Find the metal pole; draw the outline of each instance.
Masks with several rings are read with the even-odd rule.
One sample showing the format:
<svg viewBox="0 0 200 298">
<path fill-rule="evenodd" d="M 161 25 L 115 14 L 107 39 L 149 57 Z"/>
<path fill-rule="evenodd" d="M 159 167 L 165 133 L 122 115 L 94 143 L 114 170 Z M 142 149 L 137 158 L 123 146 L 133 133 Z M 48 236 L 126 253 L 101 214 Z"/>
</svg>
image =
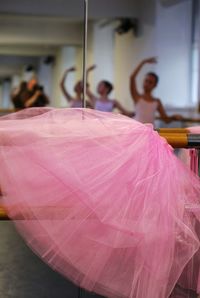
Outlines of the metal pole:
<svg viewBox="0 0 200 298">
<path fill-rule="evenodd" d="M 88 33 L 88 0 L 84 0 L 84 30 L 83 47 L 83 86 L 82 103 L 82 107 L 85 108 L 86 108 L 86 97 L 87 79 L 86 75 L 87 57 L 87 51 Z M 81 287 L 78 287 L 78 298 L 81 298 L 82 296 L 82 291 Z"/>
<path fill-rule="evenodd" d="M 86 108 L 86 97 L 87 79 L 86 75 L 87 57 L 87 51 L 88 33 L 88 0 L 84 0 L 84 31 L 83 48 L 83 86 L 82 103 L 82 107 L 85 108 Z"/>
<path fill-rule="evenodd" d="M 188 142 L 188 146 L 186 147 L 191 148 L 195 148 L 199 149 L 200 147 L 200 134 L 193 134 L 191 133 L 187 135 Z"/>
</svg>

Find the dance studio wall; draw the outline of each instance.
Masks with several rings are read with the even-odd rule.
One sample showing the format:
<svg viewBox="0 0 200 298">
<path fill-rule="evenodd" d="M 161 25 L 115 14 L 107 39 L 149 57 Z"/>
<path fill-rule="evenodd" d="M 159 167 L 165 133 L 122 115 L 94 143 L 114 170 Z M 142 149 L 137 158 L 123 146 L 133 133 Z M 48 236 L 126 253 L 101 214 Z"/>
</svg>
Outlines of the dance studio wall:
<svg viewBox="0 0 200 298">
<path fill-rule="evenodd" d="M 115 38 L 113 26 L 112 24 L 102 28 L 99 23 L 100 22 L 96 22 L 94 25 L 93 34 L 93 56 L 94 62 L 97 66 L 97 67 L 94 71 L 94 76 L 93 74 L 94 82 L 93 89 L 95 88 L 99 81 L 103 80 L 107 80 L 113 82 L 114 82 L 114 58 L 113 54 L 115 49 Z M 114 93 L 111 95 L 115 95 L 115 91 Z"/>
<path fill-rule="evenodd" d="M 157 18 L 156 34 L 157 54 L 159 58 L 159 63 L 157 69 L 161 77 L 161 81 L 157 90 L 165 102 L 169 105 L 176 105 L 180 107 L 190 106 L 194 104 L 191 98 L 191 86 L 192 68 L 191 69 L 192 54 L 192 1 L 185 1 L 169 8 L 165 8 L 158 4 L 157 9 L 158 13 Z"/>
<path fill-rule="evenodd" d="M 145 73 L 150 70 L 156 71 L 160 77 L 160 82 L 156 91 L 155 95 L 161 97 L 165 105 L 181 107 L 189 106 L 193 105 L 190 94 L 191 90 L 191 23 L 191 17 L 192 13 L 191 8 L 191 1 L 186 1 L 167 8 L 161 6 L 158 0 L 155 6 L 145 0 L 142 7 L 147 8 L 140 11 L 139 19 L 141 27 L 141 34 L 135 38 L 131 32 L 123 36 L 115 35 L 115 57 L 114 68 L 116 92 L 116 96 L 123 99 L 127 107 L 131 107 L 131 102 L 129 90 L 129 84 L 128 79 L 135 66 L 143 59 L 150 56 L 158 56 L 158 62 L 157 66 L 146 66 L 141 72 L 138 79 L 139 85 L 142 86 L 142 80 Z"/>
<path fill-rule="evenodd" d="M 114 54 L 115 60 L 114 66 L 115 72 L 114 70 L 115 77 L 116 95 L 123 103 L 128 109 L 133 109 L 133 102 L 130 95 L 129 86 L 129 79 L 130 75 L 139 62 L 146 57 L 152 56 L 156 55 L 155 54 L 154 31 L 150 25 L 144 25 L 142 36 L 138 37 L 134 37 L 132 31 L 123 36 L 116 35 L 115 40 L 115 50 Z M 141 92 L 142 81 L 145 73 L 150 70 L 154 69 L 154 66 L 145 66 L 141 71 L 137 79 L 138 85 Z"/>
<path fill-rule="evenodd" d="M 45 57 L 41 57 L 39 60 L 38 77 L 39 84 L 42 85 L 47 96 L 51 99 L 51 98 L 53 91 L 53 83 L 52 85 L 53 79 L 53 63 L 44 63 L 44 61 Z"/>
<path fill-rule="evenodd" d="M 75 65 L 75 58 L 76 56 L 75 51 L 76 51 L 75 47 L 69 46 L 62 46 L 58 51 L 56 57 L 56 63 L 54 68 L 53 77 L 53 87 L 52 100 L 51 105 L 58 107 L 65 107 L 68 105 L 67 101 L 63 95 L 60 88 L 60 82 L 65 70 Z M 74 73 L 70 73 L 68 79 L 66 83 L 68 89 L 70 93 L 73 93 L 73 88 L 75 80 L 75 75 Z"/>
<path fill-rule="evenodd" d="M 9 80 L 4 80 L 2 84 L 2 94 L 1 92 L 2 96 L 2 103 L 1 107 L 7 109 L 7 108 L 11 108 L 12 106 L 11 102 L 10 101 L 10 97 L 11 81 Z"/>
</svg>

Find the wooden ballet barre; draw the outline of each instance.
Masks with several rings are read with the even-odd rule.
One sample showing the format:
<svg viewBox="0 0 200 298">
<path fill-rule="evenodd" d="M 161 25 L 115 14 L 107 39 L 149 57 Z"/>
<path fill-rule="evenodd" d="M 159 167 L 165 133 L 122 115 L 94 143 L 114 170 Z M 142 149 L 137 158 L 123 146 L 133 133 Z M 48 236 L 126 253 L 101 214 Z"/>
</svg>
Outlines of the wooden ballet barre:
<svg viewBox="0 0 200 298">
<path fill-rule="evenodd" d="M 187 129 L 175 128 L 162 128 L 157 130 L 160 136 L 166 139 L 169 144 L 174 148 L 187 148 L 188 146 L 188 133 Z"/>
<path fill-rule="evenodd" d="M 189 130 L 186 128 L 160 128 L 156 130 L 160 133 L 181 133 L 185 134 L 189 133 Z"/>
<path fill-rule="evenodd" d="M 187 129 L 183 128 L 161 128 L 157 130 L 160 136 L 165 138 L 170 145 L 174 148 L 195 148 L 200 149 L 200 134 L 194 134 L 190 133 Z"/>
<path fill-rule="evenodd" d="M 42 210 L 44 210 L 44 207 L 34 207 L 30 210 L 24 210 L 23 208 L 23 213 L 17 211 L 15 210 L 19 210 L 19 206 L 17 207 L 13 205 L 12 208 L 12 216 L 10 216 L 14 218 L 14 220 L 35 220 L 36 216 L 34 215 L 37 214 L 37 219 L 44 220 L 52 219 L 53 218 L 55 220 L 61 220 L 66 218 L 66 215 L 68 215 L 71 208 L 67 207 L 47 206 L 45 208 L 46 213 L 46 217 L 44 218 L 42 214 Z M 0 220 L 9 220 L 9 216 L 6 210 L 3 206 L 0 206 Z M 75 219 L 76 219 L 76 217 L 72 218 Z"/>
<path fill-rule="evenodd" d="M 164 133 L 160 133 L 159 135 L 167 140 L 168 144 L 169 144 L 174 148 L 189 148 L 188 145 L 188 138 L 187 134 L 181 134 L 175 133 L 177 134 Z"/>
<path fill-rule="evenodd" d="M 0 207 L 0 220 L 8 220 L 9 219 L 6 212 L 3 208 L 4 207 Z"/>
<path fill-rule="evenodd" d="M 6 109 L 0 108 L 0 114 L 7 114 L 15 112 L 15 110 L 13 109 Z"/>
</svg>

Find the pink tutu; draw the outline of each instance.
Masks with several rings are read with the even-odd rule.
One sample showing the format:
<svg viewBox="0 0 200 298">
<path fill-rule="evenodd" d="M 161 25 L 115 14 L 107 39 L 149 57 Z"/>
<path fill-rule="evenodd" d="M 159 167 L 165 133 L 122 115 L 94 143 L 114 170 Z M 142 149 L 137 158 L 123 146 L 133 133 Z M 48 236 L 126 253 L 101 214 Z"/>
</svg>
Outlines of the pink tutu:
<svg viewBox="0 0 200 298">
<path fill-rule="evenodd" d="M 29 246 L 49 265 L 81 287 L 111 298 L 164 298 L 169 297 L 184 268 L 199 249 L 200 243 L 194 224 L 200 220 L 200 188 L 199 179 L 176 158 L 171 148 L 153 129 L 151 125 L 144 125 L 124 116 L 84 109 L 66 109 L 34 108 L 0 118 L 0 183 L 2 194 L 0 202 L 5 208 Z"/>
<path fill-rule="evenodd" d="M 193 291 L 199 293 L 200 293 L 200 249 L 199 249 L 194 256 L 186 266 L 183 271 L 180 278 L 179 279 L 177 284 L 178 286 L 177 288 L 182 291 L 182 297 L 196 297 L 197 296 L 189 296 L 189 294 L 187 294 Z M 183 162 L 197 174 L 198 174 L 198 167 L 199 159 L 197 151 L 194 149 L 182 149 L 180 152 L 179 157 Z M 193 127 L 187 128 L 189 133 L 196 134 L 200 134 L 200 126 L 197 126 Z M 193 224 L 195 228 L 196 232 L 200 239 L 200 223 L 194 220 Z M 172 296 L 172 298 L 176 298 L 176 296 Z M 185 296 L 183 294 L 184 292 Z"/>
</svg>

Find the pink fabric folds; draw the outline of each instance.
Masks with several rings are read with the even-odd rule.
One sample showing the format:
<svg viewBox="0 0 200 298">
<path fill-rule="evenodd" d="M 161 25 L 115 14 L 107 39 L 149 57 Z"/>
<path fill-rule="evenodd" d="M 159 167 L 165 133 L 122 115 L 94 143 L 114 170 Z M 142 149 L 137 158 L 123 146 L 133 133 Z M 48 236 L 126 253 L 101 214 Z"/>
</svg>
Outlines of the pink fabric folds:
<svg viewBox="0 0 200 298">
<path fill-rule="evenodd" d="M 123 116 L 84 109 L 52 109 L 48 108 L 36 109 L 32 108 L 0 119 L 0 184 L 3 195 L 0 201 L 6 208 L 10 217 L 14 220 L 18 230 L 32 249 L 50 266 L 85 289 L 113 298 L 165 298 L 169 296 L 184 268 L 199 249 L 199 239 L 193 223 L 200 220 L 200 188 L 199 179 L 176 158 L 171 148 L 153 129 L 151 125 L 145 125 Z"/>
<path fill-rule="evenodd" d="M 186 266 L 183 271 L 178 281 L 174 295 L 172 295 L 172 298 L 176 298 L 175 292 L 180 291 L 183 298 L 186 297 L 184 298 L 196 297 L 195 293 L 200 293 L 200 250 L 198 250 L 194 256 Z M 195 149 L 182 149 L 179 157 L 180 157 L 182 161 L 190 167 L 191 171 L 198 175 L 199 169 L 198 170 L 199 164 L 199 155 L 197 150 Z M 193 220 L 193 225 L 195 229 L 198 236 L 199 238 L 200 236 L 200 225 L 198 221 L 197 223 L 195 217 Z M 199 134 L 200 132 L 200 127 L 197 126 L 188 128 L 188 131 L 193 134 Z"/>
</svg>

